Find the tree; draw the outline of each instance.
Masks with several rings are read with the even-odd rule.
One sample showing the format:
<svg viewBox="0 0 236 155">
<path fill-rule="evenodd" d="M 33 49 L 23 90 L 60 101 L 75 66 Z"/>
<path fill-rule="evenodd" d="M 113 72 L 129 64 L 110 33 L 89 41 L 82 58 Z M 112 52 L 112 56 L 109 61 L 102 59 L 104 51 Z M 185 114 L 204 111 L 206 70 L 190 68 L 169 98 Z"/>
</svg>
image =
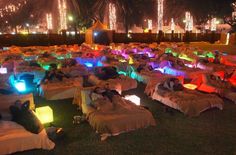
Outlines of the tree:
<svg viewBox="0 0 236 155">
<path fill-rule="evenodd" d="M 133 0 L 98 0 L 96 1 L 95 2 L 93 6 L 94 16 L 95 21 L 96 20 L 100 20 L 102 21 L 104 17 L 107 5 L 110 3 L 111 3 L 115 4 L 117 11 L 118 17 L 118 21 L 120 18 L 124 24 L 125 28 L 125 32 L 128 33 L 129 28 L 135 23 L 135 16 L 136 18 L 139 12 L 136 8 L 137 1 Z"/>
</svg>

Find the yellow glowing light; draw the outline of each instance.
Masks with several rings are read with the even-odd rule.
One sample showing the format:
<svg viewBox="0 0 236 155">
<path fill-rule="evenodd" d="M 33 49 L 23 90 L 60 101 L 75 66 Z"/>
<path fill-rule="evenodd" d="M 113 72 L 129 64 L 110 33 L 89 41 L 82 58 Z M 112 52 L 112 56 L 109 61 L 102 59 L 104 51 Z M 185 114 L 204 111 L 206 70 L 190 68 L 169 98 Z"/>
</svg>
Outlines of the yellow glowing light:
<svg viewBox="0 0 236 155">
<path fill-rule="evenodd" d="M 145 30 L 144 28 L 144 33 L 148 33 L 149 31 L 150 30 L 146 28 Z"/>
<path fill-rule="evenodd" d="M 68 19 L 69 21 L 73 21 L 73 16 L 69 16 Z"/>
<path fill-rule="evenodd" d="M 42 123 L 44 124 L 53 122 L 53 110 L 48 106 L 44 106 L 46 107 L 42 107 L 36 108 L 36 115 L 41 122 Z"/>
<path fill-rule="evenodd" d="M 125 63 L 123 62 L 128 62 L 126 60 L 120 59 L 119 61 Z"/>
<path fill-rule="evenodd" d="M 134 62 L 132 57 L 129 57 L 129 64 L 134 64 Z"/>
<path fill-rule="evenodd" d="M 229 45 L 230 37 L 230 33 L 227 33 L 226 41 L 226 45 Z"/>
<path fill-rule="evenodd" d="M 188 89 L 193 90 L 195 90 L 197 87 L 197 85 L 191 84 L 184 84 L 183 86 Z"/>
</svg>

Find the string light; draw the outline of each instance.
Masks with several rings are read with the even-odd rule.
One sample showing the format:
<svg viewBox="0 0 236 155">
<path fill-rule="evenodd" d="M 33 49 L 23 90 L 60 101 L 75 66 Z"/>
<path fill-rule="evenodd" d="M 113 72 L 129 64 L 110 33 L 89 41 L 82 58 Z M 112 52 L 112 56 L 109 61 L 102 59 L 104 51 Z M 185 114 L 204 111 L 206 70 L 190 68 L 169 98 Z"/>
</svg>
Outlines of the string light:
<svg viewBox="0 0 236 155">
<path fill-rule="evenodd" d="M 190 12 L 186 12 L 185 15 L 185 31 L 192 31 L 193 29 L 193 17 L 192 17 Z"/>
<path fill-rule="evenodd" d="M 59 21 L 60 25 L 59 23 L 60 29 L 61 30 L 66 30 L 67 28 L 67 8 L 65 0 L 58 0 L 58 4 L 59 16 Z"/>
<path fill-rule="evenodd" d="M 164 0 L 157 0 L 157 6 L 158 4 L 157 9 L 157 18 L 158 16 L 157 22 L 158 20 L 157 25 L 157 30 L 158 32 L 163 30 L 163 6 Z"/>
<path fill-rule="evenodd" d="M 48 30 L 52 30 L 53 29 L 52 18 L 52 14 L 51 13 L 47 13 L 46 16 L 47 28 Z"/>
<path fill-rule="evenodd" d="M 152 25 L 152 20 L 148 19 L 148 29 L 151 30 L 152 30 L 153 26 Z"/>
<path fill-rule="evenodd" d="M 212 18 L 214 19 L 211 19 L 211 31 L 216 31 L 217 26 L 217 22 L 216 18 Z"/>
<path fill-rule="evenodd" d="M 109 25 L 111 30 L 116 30 L 116 19 L 117 21 L 116 13 L 116 9 L 114 4 L 113 3 L 109 3 Z"/>
<path fill-rule="evenodd" d="M 171 31 L 175 31 L 175 23 L 173 18 L 171 18 Z"/>
</svg>

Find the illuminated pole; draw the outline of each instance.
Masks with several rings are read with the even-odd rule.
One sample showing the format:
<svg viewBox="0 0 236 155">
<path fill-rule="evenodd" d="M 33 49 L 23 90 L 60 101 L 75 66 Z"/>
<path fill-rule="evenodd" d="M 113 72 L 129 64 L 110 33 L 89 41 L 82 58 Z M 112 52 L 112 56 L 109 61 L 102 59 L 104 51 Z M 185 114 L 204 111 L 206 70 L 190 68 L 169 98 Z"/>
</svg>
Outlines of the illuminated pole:
<svg viewBox="0 0 236 155">
<path fill-rule="evenodd" d="M 152 20 L 148 19 L 148 30 L 152 30 L 153 26 L 152 25 Z"/>
<path fill-rule="evenodd" d="M 175 23 L 173 18 L 171 18 L 171 31 L 173 31 L 174 33 L 175 29 Z"/>
<path fill-rule="evenodd" d="M 170 24 L 171 30 L 171 39 L 173 42 L 174 38 L 174 34 L 175 28 L 175 23 L 173 18 L 171 18 L 171 26 Z"/>
<path fill-rule="evenodd" d="M 58 4 L 59 16 L 59 29 L 62 30 L 66 30 L 67 28 L 67 10 L 66 1 L 64 0 L 58 0 Z"/>
<path fill-rule="evenodd" d="M 116 30 L 116 23 L 117 19 L 116 14 L 116 9 L 115 4 L 111 3 L 109 3 L 109 26 L 111 30 Z"/>
<path fill-rule="evenodd" d="M 193 29 L 193 17 L 192 17 L 190 12 L 186 12 L 185 15 L 185 29 L 186 33 L 185 38 L 185 40 L 188 44 L 190 41 L 190 33 Z"/>
<path fill-rule="evenodd" d="M 185 15 L 185 31 L 189 31 L 189 32 L 193 30 L 193 18 L 190 13 L 191 12 L 186 12 Z"/>
<path fill-rule="evenodd" d="M 157 24 L 157 32 L 163 31 L 163 6 L 164 0 L 157 0 L 157 18 L 158 16 L 157 21 L 158 21 Z"/>
<path fill-rule="evenodd" d="M 52 14 L 51 13 L 47 13 L 46 16 L 47 28 L 48 30 L 52 30 L 53 29 L 52 18 Z"/>
<path fill-rule="evenodd" d="M 216 31 L 217 26 L 217 22 L 216 18 L 212 18 L 214 19 L 211 19 L 211 31 Z"/>
</svg>

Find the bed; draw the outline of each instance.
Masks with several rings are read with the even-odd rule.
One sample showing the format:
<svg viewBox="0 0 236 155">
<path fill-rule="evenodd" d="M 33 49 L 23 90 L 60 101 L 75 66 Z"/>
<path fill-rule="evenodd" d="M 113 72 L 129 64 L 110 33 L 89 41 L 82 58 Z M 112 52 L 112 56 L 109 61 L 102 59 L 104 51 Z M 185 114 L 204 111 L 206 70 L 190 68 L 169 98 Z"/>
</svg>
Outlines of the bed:
<svg viewBox="0 0 236 155">
<path fill-rule="evenodd" d="M 125 91 L 137 88 L 137 81 L 129 77 L 123 75 L 119 75 L 119 77 L 113 79 L 103 80 L 98 79 L 95 75 L 90 75 L 88 79 L 89 82 L 94 85 L 101 86 L 108 84 L 109 84 L 109 88 L 117 91 L 120 93 L 124 91 Z"/>
<path fill-rule="evenodd" d="M 182 91 L 170 91 L 160 90 L 159 85 L 159 83 L 156 87 L 155 91 L 152 96 L 152 99 L 156 100 L 164 104 L 165 105 L 180 111 L 186 115 L 191 116 L 198 116 L 202 112 L 212 108 L 217 108 L 221 110 L 223 109 L 223 100 L 217 96 L 212 94 L 204 94 L 195 90 L 189 90 L 185 89 Z"/>
<path fill-rule="evenodd" d="M 196 68 L 197 68 L 208 71 L 209 72 L 224 71 L 227 69 L 228 70 L 232 70 L 236 68 L 232 66 L 227 66 L 223 64 L 206 63 L 200 62 L 196 64 Z"/>
<path fill-rule="evenodd" d="M 19 67 L 16 67 L 14 71 L 14 77 L 15 75 L 16 79 L 20 79 L 21 77 L 22 76 L 27 74 L 35 76 L 34 77 L 34 81 L 32 82 L 37 83 L 43 79 L 45 75 L 45 71 L 40 67 L 23 66 L 17 66 Z"/>
<path fill-rule="evenodd" d="M 20 125 L 14 122 L 8 121 L 0 121 L 0 154 L 11 154 L 17 152 L 25 151 L 35 149 L 41 149 L 50 150 L 54 148 L 55 144 L 50 140 L 49 139 L 45 130 L 46 129 L 42 130 L 39 134 L 34 134 L 27 131 Z"/>
<path fill-rule="evenodd" d="M 210 74 L 203 74 L 203 75 L 199 77 L 201 81 L 201 82 L 197 89 L 204 92 L 211 93 L 216 93 L 220 95 L 225 98 L 226 98 L 236 103 L 236 92 L 234 92 L 231 90 L 232 86 L 230 82 L 224 81 L 221 80 L 220 77 L 219 77 L 212 75 L 216 78 L 212 79 L 210 78 Z"/>
<path fill-rule="evenodd" d="M 81 77 L 77 78 L 64 79 L 63 81 L 52 82 L 50 82 L 43 84 L 41 84 L 39 90 L 39 94 L 42 98 L 43 97 L 48 100 L 60 100 L 64 99 L 73 98 L 77 87 L 83 85 L 83 78 Z"/>
<path fill-rule="evenodd" d="M 167 74 L 175 76 L 184 76 L 182 77 L 191 79 L 195 77 L 197 75 L 205 73 L 206 71 L 200 69 L 190 68 L 183 66 L 185 67 L 174 67 L 166 66 L 162 68 L 162 72 L 165 74 Z"/>
<path fill-rule="evenodd" d="M 145 128 L 149 126 L 153 126 L 157 125 L 152 115 L 149 111 L 142 107 L 137 106 L 133 103 L 119 96 L 117 96 L 113 97 L 113 101 L 115 104 L 115 106 L 112 106 L 112 104 L 110 100 L 103 98 L 97 99 L 92 102 L 96 102 L 97 108 L 93 108 L 90 104 L 91 103 L 91 99 L 89 95 L 91 91 L 91 89 L 80 90 L 81 93 L 82 101 L 81 105 L 83 113 L 86 115 L 88 120 L 90 124 L 101 136 L 102 140 L 106 139 L 109 136 L 115 136 L 120 134 L 126 132 L 134 130 L 141 128 Z"/>
<path fill-rule="evenodd" d="M 0 109 L 0 113 L 2 114 L 4 121 L 0 119 L 0 154 L 9 154 L 17 152 L 30 150 L 33 149 L 44 149 L 49 150 L 53 149 L 55 145 L 52 141 L 48 139 L 45 129 L 40 132 L 39 134 L 35 134 L 31 133 L 24 129 L 24 127 L 14 122 L 10 121 L 11 119 L 9 108 L 10 106 L 14 104 L 16 100 L 20 100 L 25 103 L 26 99 L 30 101 L 30 109 L 34 109 L 35 108 L 33 96 L 32 94 L 23 95 L 19 95 L 16 94 L 12 95 L 0 95 L 1 104 Z"/>
</svg>

